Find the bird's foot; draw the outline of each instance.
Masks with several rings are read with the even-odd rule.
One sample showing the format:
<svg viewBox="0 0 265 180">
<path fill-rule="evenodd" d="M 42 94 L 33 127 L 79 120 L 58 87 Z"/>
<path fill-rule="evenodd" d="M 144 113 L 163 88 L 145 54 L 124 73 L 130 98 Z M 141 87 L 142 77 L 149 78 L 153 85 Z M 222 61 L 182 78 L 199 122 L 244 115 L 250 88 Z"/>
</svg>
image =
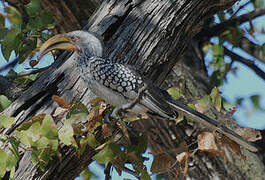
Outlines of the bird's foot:
<svg viewBox="0 0 265 180">
<path fill-rule="evenodd" d="M 123 113 L 123 109 L 121 108 L 115 107 L 110 116 L 112 118 L 120 120 L 123 118 L 121 118 Z"/>
</svg>

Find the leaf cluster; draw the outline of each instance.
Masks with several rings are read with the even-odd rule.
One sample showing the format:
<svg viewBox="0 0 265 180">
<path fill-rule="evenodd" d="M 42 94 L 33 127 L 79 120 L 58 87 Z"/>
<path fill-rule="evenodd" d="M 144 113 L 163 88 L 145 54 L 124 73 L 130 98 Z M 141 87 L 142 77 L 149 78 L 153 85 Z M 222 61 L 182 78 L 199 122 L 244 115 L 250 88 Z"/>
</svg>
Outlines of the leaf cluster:
<svg viewBox="0 0 265 180">
<path fill-rule="evenodd" d="M 43 172 L 53 159 L 61 159 L 60 151 L 62 147 L 66 146 L 74 148 L 78 159 L 89 145 L 91 147 L 97 152 L 93 159 L 102 165 L 110 163 L 120 175 L 124 169 L 126 164 L 131 164 L 135 172 L 135 176 L 144 177 L 144 179 L 150 179 L 145 166 L 143 163 L 146 159 L 143 155 L 147 147 L 147 141 L 145 136 L 139 136 L 136 144 L 126 143 L 126 146 L 119 141 L 116 141 L 114 136 L 111 134 L 115 134 L 110 125 L 108 126 L 102 121 L 103 113 L 106 108 L 103 102 L 99 100 L 91 103 L 92 109 L 88 110 L 85 105 L 80 102 L 75 102 L 72 104 L 67 104 L 65 100 L 57 96 L 53 96 L 52 99 L 59 105 L 54 114 L 40 114 L 33 117 L 30 121 L 22 123 L 20 127 L 17 128 L 15 133 L 9 136 L 7 135 L 1 135 L 0 157 L 0 179 L 4 176 L 6 172 L 10 172 L 10 178 L 14 177 L 15 168 L 22 154 L 27 151 L 31 151 L 31 157 L 32 163 L 38 167 Z M 10 128 L 15 119 L 5 115 L 0 115 L 0 127 L 2 130 Z M 59 126 L 55 124 L 55 119 L 59 117 L 63 117 L 63 125 Z M 85 176 L 94 176 L 87 168 L 82 174 Z M 104 136 L 103 141 L 96 138 L 99 133 Z"/>
<path fill-rule="evenodd" d="M 14 7 L 10 5 L 6 5 L 4 8 L 4 13 L 0 15 L 0 36 L 1 50 L 7 62 L 9 61 L 11 53 L 13 50 L 17 58 L 18 57 L 20 62 L 24 62 L 27 58 L 31 58 L 37 50 L 41 44 L 42 40 L 47 39 L 51 34 L 50 30 L 54 28 L 55 24 L 52 13 L 42 10 L 40 5 L 39 0 L 33 0 L 25 6 L 23 14 Z"/>
</svg>

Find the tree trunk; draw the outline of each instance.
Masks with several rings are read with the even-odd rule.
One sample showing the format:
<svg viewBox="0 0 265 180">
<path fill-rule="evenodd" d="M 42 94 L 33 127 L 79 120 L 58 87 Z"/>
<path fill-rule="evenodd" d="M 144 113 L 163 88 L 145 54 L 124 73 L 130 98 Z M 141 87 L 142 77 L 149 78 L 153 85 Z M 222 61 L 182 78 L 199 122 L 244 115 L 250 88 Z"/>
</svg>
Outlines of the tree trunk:
<svg viewBox="0 0 265 180">
<path fill-rule="evenodd" d="M 163 84 L 163 87 L 185 85 L 185 95 L 184 103 L 191 102 L 199 99 L 212 90 L 211 85 L 198 51 L 198 42 L 191 38 L 200 31 L 205 20 L 217 12 L 231 6 L 236 0 L 219 1 L 215 0 L 196 0 L 190 1 L 178 0 L 174 1 L 170 0 L 137 0 L 126 0 L 122 1 L 116 0 L 110 0 L 103 2 L 94 14 L 89 19 L 86 28 L 101 35 L 106 46 L 105 56 L 122 63 L 132 64 L 144 75 L 154 81 L 157 85 L 161 85 L 168 75 L 167 81 Z M 4 113 L 15 117 L 16 122 L 12 129 L 7 130 L 6 134 L 11 134 L 15 128 L 35 115 L 42 113 L 53 114 L 57 106 L 51 99 L 51 95 L 58 95 L 64 98 L 70 103 L 76 100 L 80 100 L 86 105 L 95 97 L 85 85 L 77 72 L 73 56 L 67 60 L 69 53 L 63 53 L 56 61 L 49 70 L 45 73 L 12 104 Z M 265 171 L 264 165 L 257 155 L 243 149 L 243 153 L 247 158 L 246 162 L 232 152 L 226 151 L 229 159 L 226 164 L 221 157 L 196 154 L 194 160 L 191 162 L 187 177 L 198 179 L 255 179 L 262 179 Z M 49 166 L 45 172 L 41 172 L 30 162 L 30 151 L 24 154 L 15 175 L 15 179 L 73 179 L 91 162 L 91 158 L 95 153 L 89 146 L 81 158 L 77 158 L 72 149 L 66 149 L 62 156 L 62 161 L 55 160 Z M 186 131 L 188 125 L 184 123 L 177 125 L 164 121 L 153 119 L 152 120 L 137 122 L 137 126 L 148 135 L 149 148 L 154 152 L 169 152 L 172 162 L 176 162 L 177 149 L 183 140 L 188 141 L 196 141 L 196 135 L 187 136 Z M 78 9 L 83 10 L 89 7 L 76 8 L 77 12 L 74 12 L 74 8 L 67 0 L 59 2 L 64 3 L 68 10 L 72 10 L 71 16 L 76 17 L 71 20 L 77 28 L 70 26 L 61 31 L 59 26 L 57 32 L 80 28 L 84 19 L 78 19 Z M 212 107 L 208 114 L 216 119 L 231 119 L 223 112 L 218 114 Z M 50 7 L 54 5 L 52 1 L 45 1 L 45 7 Z M 169 173 L 168 178 L 174 178 L 175 173 Z M 66 9 L 53 7 L 60 11 Z M 188 51 L 183 54 L 188 45 Z M 171 71 L 176 62 L 177 66 Z"/>
</svg>

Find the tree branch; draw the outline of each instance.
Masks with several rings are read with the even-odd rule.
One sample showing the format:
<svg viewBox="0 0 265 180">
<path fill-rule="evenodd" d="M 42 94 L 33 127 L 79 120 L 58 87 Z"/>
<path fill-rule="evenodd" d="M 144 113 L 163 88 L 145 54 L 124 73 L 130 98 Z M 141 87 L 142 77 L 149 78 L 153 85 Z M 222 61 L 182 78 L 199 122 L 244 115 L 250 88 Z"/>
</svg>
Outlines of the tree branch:
<svg viewBox="0 0 265 180">
<path fill-rule="evenodd" d="M 261 7 L 263 8 L 254 9 L 256 10 L 249 12 L 251 13 L 244 14 L 240 16 L 233 18 L 230 19 L 222 23 L 216 25 L 212 27 L 207 29 L 207 30 L 201 32 L 200 35 L 201 36 L 203 36 L 207 38 L 218 35 L 226 30 L 230 27 L 232 27 L 238 24 L 241 24 L 245 22 L 253 19 L 257 17 L 265 14 L 265 7 Z"/>
<path fill-rule="evenodd" d="M 254 62 L 250 60 L 244 58 L 231 51 L 224 47 L 224 53 L 229 56 L 230 56 L 233 61 L 237 61 L 247 66 L 251 69 L 260 77 L 264 80 L 265 80 L 265 75 L 264 71 L 257 66 L 256 66 Z"/>
<path fill-rule="evenodd" d="M 18 63 L 19 59 L 20 58 L 15 58 L 15 59 L 1 67 L 0 68 L 0 72 L 9 68 L 9 67 L 13 67 Z"/>
<path fill-rule="evenodd" d="M 247 2 L 239 7 L 233 14 L 231 17 L 232 18 L 234 18 L 240 10 L 244 8 L 246 6 L 252 2 L 250 1 Z"/>
<path fill-rule="evenodd" d="M 261 49 L 261 48 L 257 47 L 259 46 L 248 39 L 249 38 L 244 37 L 240 39 L 239 43 L 239 47 L 254 57 L 258 60 L 262 62 L 263 63 L 265 63 L 265 58 Z"/>
<path fill-rule="evenodd" d="M 14 79 L 18 77 L 22 77 L 27 76 L 32 74 L 36 74 L 37 73 L 42 72 L 48 69 L 50 66 L 46 66 L 46 67 L 35 69 L 29 72 L 23 72 L 15 75 L 11 75 L 5 76 L 5 78 L 10 79 Z"/>
</svg>

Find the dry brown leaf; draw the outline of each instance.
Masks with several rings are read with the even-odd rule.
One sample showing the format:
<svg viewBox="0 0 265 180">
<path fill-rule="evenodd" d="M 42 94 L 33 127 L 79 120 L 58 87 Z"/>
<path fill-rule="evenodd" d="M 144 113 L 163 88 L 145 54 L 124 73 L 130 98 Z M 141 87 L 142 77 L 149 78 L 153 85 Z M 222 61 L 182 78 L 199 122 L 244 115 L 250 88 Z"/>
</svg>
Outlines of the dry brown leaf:
<svg viewBox="0 0 265 180">
<path fill-rule="evenodd" d="M 196 110 L 201 113 L 204 113 L 206 109 L 199 105 L 200 104 L 196 104 L 194 105 Z"/>
<path fill-rule="evenodd" d="M 154 155 L 154 159 L 151 167 L 151 172 L 154 173 L 163 173 L 169 171 L 173 162 L 172 158 L 167 154 L 165 153 L 161 153 Z"/>
<path fill-rule="evenodd" d="M 258 140 L 262 139 L 262 136 L 260 131 L 254 129 L 248 128 L 244 128 L 238 127 L 240 128 L 235 129 L 235 132 L 246 139 L 247 140 L 253 142 L 254 142 Z"/>
<path fill-rule="evenodd" d="M 60 107 L 57 107 L 55 110 L 55 111 L 52 116 L 55 117 L 57 117 L 64 114 L 64 113 L 68 112 L 68 110 L 64 108 Z"/>
<path fill-rule="evenodd" d="M 107 144 L 109 144 L 108 140 L 107 142 L 104 143 L 97 147 L 95 150 L 96 151 L 102 150 Z"/>
<path fill-rule="evenodd" d="M 107 104 L 103 101 L 101 101 L 99 105 L 99 115 L 102 115 L 103 113 L 106 109 L 107 108 Z"/>
<path fill-rule="evenodd" d="M 53 101 L 57 103 L 60 107 L 67 109 L 71 108 L 70 107 L 70 104 L 67 104 L 66 100 L 56 95 L 53 95 L 52 98 Z"/>
<path fill-rule="evenodd" d="M 198 148 L 199 150 L 209 152 L 215 154 L 223 154 L 218 148 L 216 143 L 214 134 L 210 132 L 201 132 L 203 133 L 199 134 L 197 138 L 198 138 Z"/>
<path fill-rule="evenodd" d="M 244 160 L 246 160 L 246 156 L 244 156 L 241 152 L 240 147 L 239 143 L 238 145 L 235 141 L 233 141 L 229 138 L 225 136 L 223 136 L 222 139 L 222 143 L 228 146 L 233 151 L 238 155 Z"/>
<path fill-rule="evenodd" d="M 126 139 L 129 143 L 130 141 L 129 133 L 125 124 L 123 123 L 125 122 L 120 122 L 117 124 L 120 129 L 121 129 L 123 133 L 126 138 Z"/>
<path fill-rule="evenodd" d="M 94 110 L 91 110 L 87 118 L 88 118 L 87 130 L 90 131 L 88 130 L 92 130 L 96 128 L 96 123 L 102 120 L 102 116 L 99 115 L 98 110 L 98 109 Z"/>
<path fill-rule="evenodd" d="M 97 105 L 98 105 L 99 102 L 102 101 L 101 98 L 98 97 L 89 102 L 89 104 L 93 107 Z"/>
<path fill-rule="evenodd" d="M 32 118 L 32 122 L 43 122 L 41 121 L 45 118 L 46 114 L 44 113 L 37 115 L 33 117 Z"/>
<path fill-rule="evenodd" d="M 121 156 L 118 156 L 114 157 L 114 158 L 112 162 L 115 168 L 119 175 L 120 177 L 122 173 L 123 162 L 122 164 L 122 161 Z"/>
<path fill-rule="evenodd" d="M 182 170 L 183 175 L 186 176 L 188 171 L 188 162 L 190 155 L 188 152 L 183 152 L 179 154 L 176 156 L 176 158 L 177 160 L 180 165 L 180 166 Z"/>
<path fill-rule="evenodd" d="M 99 108 L 92 110 L 90 112 L 88 116 L 88 121 L 87 130 L 91 130 L 92 128 L 92 130 L 96 128 L 96 123 L 101 121 L 103 117 L 102 116 L 103 113 L 106 108 L 106 102 L 105 104 L 102 100 L 99 105 Z"/>
<path fill-rule="evenodd" d="M 105 122 L 102 126 L 102 133 L 104 137 L 104 138 L 108 138 L 108 137 L 112 136 L 112 129 L 110 125 L 106 123 Z"/>
</svg>

